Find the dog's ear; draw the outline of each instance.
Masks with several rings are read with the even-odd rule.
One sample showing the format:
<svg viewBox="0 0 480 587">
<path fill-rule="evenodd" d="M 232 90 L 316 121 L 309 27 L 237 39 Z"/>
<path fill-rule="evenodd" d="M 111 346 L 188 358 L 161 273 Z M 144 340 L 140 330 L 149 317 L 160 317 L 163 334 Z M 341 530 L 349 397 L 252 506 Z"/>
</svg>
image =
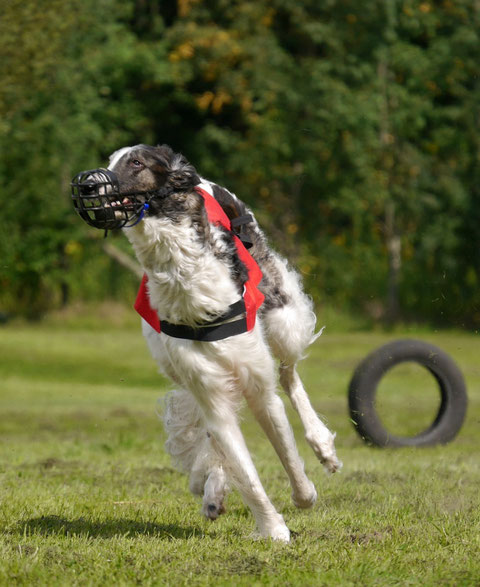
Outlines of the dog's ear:
<svg viewBox="0 0 480 587">
<path fill-rule="evenodd" d="M 200 180 L 195 168 L 189 163 L 183 155 L 176 153 L 167 145 L 160 145 L 155 148 L 155 157 L 157 161 L 158 171 L 163 167 L 166 174 L 166 184 L 174 191 L 186 191 L 191 189 L 200 182 Z"/>
<path fill-rule="evenodd" d="M 157 145 L 153 150 L 153 154 L 156 162 L 159 166 L 161 165 L 167 170 L 170 166 L 173 159 L 175 155 L 174 151 L 167 145 Z"/>
<path fill-rule="evenodd" d="M 172 161 L 175 154 L 169 146 L 165 145 L 161 145 L 154 148 L 153 153 L 153 163 L 151 166 L 151 170 L 154 172 L 158 179 L 160 184 L 162 185 L 166 183 L 169 175 Z"/>
<path fill-rule="evenodd" d="M 246 206 L 242 201 L 235 197 L 227 190 L 216 184 L 212 184 L 213 193 L 215 198 L 218 202 L 230 220 L 237 218 L 246 214 Z"/>
</svg>

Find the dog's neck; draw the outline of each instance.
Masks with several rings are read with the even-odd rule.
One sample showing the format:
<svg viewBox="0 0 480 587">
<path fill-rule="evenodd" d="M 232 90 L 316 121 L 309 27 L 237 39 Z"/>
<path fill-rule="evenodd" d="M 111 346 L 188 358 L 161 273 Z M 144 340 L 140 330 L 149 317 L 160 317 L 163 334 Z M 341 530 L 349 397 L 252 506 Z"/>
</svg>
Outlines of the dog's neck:
<svg viewBox="0 0 480 587">
<path fill-rule="evenodd" d="M 161 319 L 174 323 L 194 326 L 202 324 L 226 312 L 228 306 L 238 300 L 241 295 L 237 284 L 232 280 L 231 269 L 224 258 L 220 259 L 219 255 L 226 246 L 220 230 L 204 221 L 203 226 L 198 226 L 198 218 L 194 219 L 188 213 L 173 218 L 158 216 L 146 218 L 136 226 L 123 230 L 131 243 L 138 259 L 148 276 L 150 303 Z"/>
</svg>

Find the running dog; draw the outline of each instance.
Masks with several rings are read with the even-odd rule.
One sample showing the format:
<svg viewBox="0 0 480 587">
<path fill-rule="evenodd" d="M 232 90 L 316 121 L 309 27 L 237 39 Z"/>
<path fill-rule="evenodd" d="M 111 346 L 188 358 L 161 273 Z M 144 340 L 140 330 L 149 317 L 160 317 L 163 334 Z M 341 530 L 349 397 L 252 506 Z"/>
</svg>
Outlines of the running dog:
<svg viewBox="0 0 480 587">
<path fill-rule="evenodd" d="M 237 412 L 244 398 L 272 444 L 291 482 L 293 503 L 300 508 L 312 507 L 318 497 L 315 487 L 306 475 L 282 401 L 277 394 L 277 358 L 280 382 L 303 423 L 306 439 L 327 471 L 333 473 L 342 466 L 335 453 L 334 437 L 314 411 L 295 367 L 307 348 L 321 333 L 314 334 L 316 319 L 311 300 L 303 291 L 299 276 L 278 254 L 271 250 L 251 210 L 228 190 L 202 178 L 187 160 L 167 146 L 138 145 L 121 149 L 112 154 L 108 169 L 85 172 L 78 202 L 98 184 L 104 186 L 95 193 L 103 203 L 102 212 L 95 211 L 95 219 L 111 219 L 103 225 L 111 228 L 118 218 L 145 273 L 136 306 L 143 317 L 142 328 L 150 350 L 162 373 L 174 382 L 176 389 L 167 394 L 164 421 L 168 437 L 166 447 L 178 467 L 190 476 L 190 491 L 203 497 L 202 512 L 212 521 L 224 512 L 224 499 L 230 484 L 238 488 L 245 503 L 253 513 L 260 535 L 284 542 L 290 541 L 290 532 L 264 490 L 239 427 Z"/>
</svg>

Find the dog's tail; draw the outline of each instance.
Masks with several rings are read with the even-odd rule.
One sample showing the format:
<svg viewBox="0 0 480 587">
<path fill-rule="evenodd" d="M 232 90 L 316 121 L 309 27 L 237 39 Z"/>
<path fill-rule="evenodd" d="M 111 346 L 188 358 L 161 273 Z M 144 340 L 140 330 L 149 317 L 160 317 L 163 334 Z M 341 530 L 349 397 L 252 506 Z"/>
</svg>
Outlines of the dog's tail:
<svg viewBox="0 0 480 587">
<path fill-rule="evenodd" d="M 168 438 L 165 444 L 166 450 L 171 456 L 175 466 L 184 473 L 190 473 L 198 453 L 199 448 L 203 443 L 206 436 L 206 430 L 200 409 L 194 398 L 188 391 L 182 389 L 169 392 L 165 398 L 164 414 L 163 418 L 165 430 Z"/>
</svg>

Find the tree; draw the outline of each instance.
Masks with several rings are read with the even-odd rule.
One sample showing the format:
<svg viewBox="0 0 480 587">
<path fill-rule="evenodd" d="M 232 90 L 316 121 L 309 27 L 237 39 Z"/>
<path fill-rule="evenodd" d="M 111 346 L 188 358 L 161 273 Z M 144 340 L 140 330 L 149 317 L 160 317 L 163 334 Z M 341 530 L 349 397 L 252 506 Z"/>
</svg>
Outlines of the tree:
<svg viewBox="0 0 480 587">
<path fill-rule="evenodd" d="M 480 10 L 475 0 L 373 0 L 367 9 L 352 0 L 287 0 L 233 1 L 179 0 L 175 3 L 156 0 L 79 0 L 39 2 L 13 0 L 6 4 L 0 40 L 4 83 L 0 89 L 0 174 L 5 238 L 1 238 L 0 302 L 19 311 L 37 313 L 68 291 L 78 296 L 132 295 L 134 280 L 113 268 L 89 237 L 93 233 L 76 219 L 68 202 L 69 180 L 77 171 L 104 163 L 109 153 L 129 143 L 167 143 L 194 162 L 200 173 L 228 186 L 251 205 L 276 245 L 300 268 L 317 300 L 333 300 L 336 304 L 392 321 L 400 317 L 455 321 L 471 325 L 480 323 L 479 276 L 480 214 L 478 210 L 480 65 L 477 56 Z"/>
</svg>

